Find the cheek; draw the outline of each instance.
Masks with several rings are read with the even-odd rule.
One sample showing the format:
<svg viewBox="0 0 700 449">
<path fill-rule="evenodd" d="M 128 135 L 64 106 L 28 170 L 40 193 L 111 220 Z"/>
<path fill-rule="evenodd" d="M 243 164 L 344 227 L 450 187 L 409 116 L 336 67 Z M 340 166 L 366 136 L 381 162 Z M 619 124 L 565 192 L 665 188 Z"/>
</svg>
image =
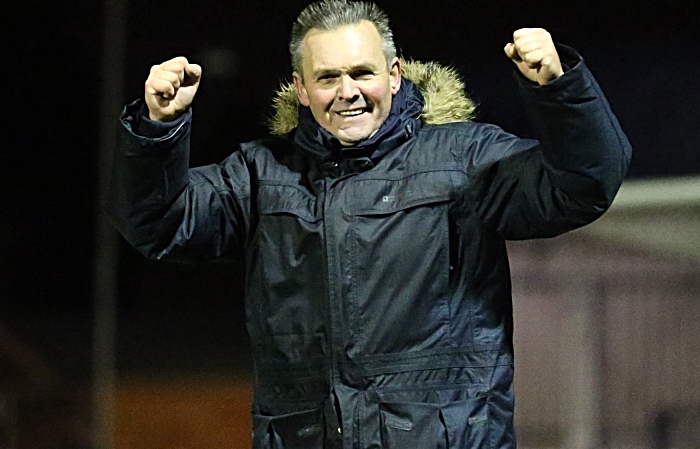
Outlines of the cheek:
<svg viewBox="0 0 700 449">
<path fill-rule="evenodd" d="M 335 98 L 332 92 L 325 90 L 319 90 L 314 92 L 313 96 L 310 96 L 310 104 L 311 108 L 317 111 L 324 111 L 330 108 Z"/>
<path fill-rule="evenodd" d="M 371 99 L 375 104 L 383 107 L 387 107 L 391 100 L 391 91 L 388 85 L 381 84 L 381 85 L 372 86 L 372 87 L 365 90 L 365 95 Z"/>
</svg>

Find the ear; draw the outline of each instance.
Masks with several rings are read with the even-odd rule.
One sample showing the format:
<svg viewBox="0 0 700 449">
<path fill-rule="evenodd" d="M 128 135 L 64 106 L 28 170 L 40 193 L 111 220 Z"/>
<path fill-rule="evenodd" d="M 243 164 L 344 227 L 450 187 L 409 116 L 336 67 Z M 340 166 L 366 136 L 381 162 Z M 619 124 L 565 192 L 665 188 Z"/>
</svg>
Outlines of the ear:
<svg viewBox="0 0 700 449">
<path fill-rule="evenodd" d="M 394 57 L 391 63 L 389 74 L 390 78 L 391 92 L 393 96 L 400 90 L 401 84 L 401 77 L 402 71 L 401 62 L 398 57 Z"/>
<path fill-rule="evenodd" d="M 309 104 L 309 99 L 308 94 L 304 86 L 302 78 L 300 74 L 295 71 L 292 75 L 293 77 L 294 86 L 296 90 L 299 101 L 302 105 L 308 107 L 310 103 Z"/>
</svg>

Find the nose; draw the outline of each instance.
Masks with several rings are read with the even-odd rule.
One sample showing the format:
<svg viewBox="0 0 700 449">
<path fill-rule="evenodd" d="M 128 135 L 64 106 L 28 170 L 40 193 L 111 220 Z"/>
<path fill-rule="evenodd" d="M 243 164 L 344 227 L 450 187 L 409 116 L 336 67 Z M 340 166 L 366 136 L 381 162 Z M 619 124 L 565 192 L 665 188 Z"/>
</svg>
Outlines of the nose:
<svg viewBox="0 0 700 449">
<path fill-rule="evenodd" d="M 360 95 L 359 89 L 357 83 L 351 76 L 345 75 L 341 77 L 338 89 L 338 99 L 343 100 L 348 102 L 352 102 L 358 99 Z"/>
</svg>

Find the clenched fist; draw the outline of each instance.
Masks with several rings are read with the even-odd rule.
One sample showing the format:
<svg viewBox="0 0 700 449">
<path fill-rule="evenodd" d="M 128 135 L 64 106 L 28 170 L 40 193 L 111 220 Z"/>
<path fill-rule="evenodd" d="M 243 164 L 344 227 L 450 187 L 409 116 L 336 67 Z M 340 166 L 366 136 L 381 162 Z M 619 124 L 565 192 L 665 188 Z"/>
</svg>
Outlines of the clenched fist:
<svg viewBox="0 0 700 449">
<path fill-rule="evenodd" d="M 563 69 L 551 36 L 546 30 L 539 28 L 523 28 L 514 32 L 513 37 L 513 42 L 506 45 L 504 49 L 506 54 L 516 65 L 523 75 L 534 82 L 545 85 L 563 74 Z"/>
<path fill-rule="evenodd" d="M 161 64 L 153 66 L 145 83 L 145 100 L 149 110 L 149 119 L 157 121 L 171 121 L 180 116 L 191 104 L 199 86 L 202 72 L 201 66 L 194 64 L 190 64 L 185 57 L 176 57 Z"/>
</svg>

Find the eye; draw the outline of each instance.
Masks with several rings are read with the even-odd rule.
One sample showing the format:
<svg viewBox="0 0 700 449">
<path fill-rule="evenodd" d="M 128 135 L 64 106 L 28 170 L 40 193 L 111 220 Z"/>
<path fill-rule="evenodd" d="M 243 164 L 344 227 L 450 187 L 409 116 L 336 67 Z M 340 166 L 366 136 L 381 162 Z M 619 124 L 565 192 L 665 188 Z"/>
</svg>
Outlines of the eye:
<svg viewBox="0 0 700 449">
<path fill-rule="evenodd" d="M 328 73 L 329 74 L 323 74 L 321 75 L 316 79 L 320 82 L 327 83 L 332 81 L 336 79 L 337 77 L 337 75 Z"/>
<path fill-rule="evenodd" d="M 357 71 L 353 73 L 353 77 L 354 79 L 363 80 L 370 79 L 374 74 L 374 72 L 370 70 L 366 69 L 362 69 Z"/>
</svg>

